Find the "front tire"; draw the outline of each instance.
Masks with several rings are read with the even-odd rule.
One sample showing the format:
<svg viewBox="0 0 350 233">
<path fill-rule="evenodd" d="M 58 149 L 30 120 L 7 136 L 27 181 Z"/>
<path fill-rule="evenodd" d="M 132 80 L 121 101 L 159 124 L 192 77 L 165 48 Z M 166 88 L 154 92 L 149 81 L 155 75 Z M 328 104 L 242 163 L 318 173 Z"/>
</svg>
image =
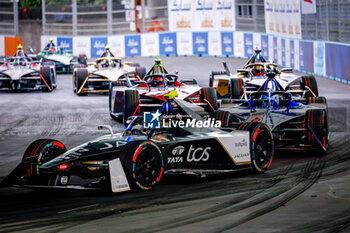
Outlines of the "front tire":
<svg viewBox="0 0 350 233">
<path fill-rule="evenodd" d="M 135 141 L 128 144 L 122 151 L 120 157 L 128 179 L 129 183 L 133 189 L 140 190 L 148 190 L 154 187 L 160 180 L 162 176 L 164 168 L 164 163 L 163 156 L 159 147 L 152 142 L 148 141 Z"/>
<path fill-rule="evenodd" d="M 79 94 L 79 91 L 84 84 L 84 82 L 86 86 L 86 82 L 85 81 L 88 77 L 88 70 L 84 68 L 80 68 L 77 70 L 76 77 L 76 92 L 78 96 L 87 96 L 87 93 L 84 93 L 80 92 Z"/>
<path fill-rule="evenodd" d="M 45 185 L 50 185 L 50 178 L 46 176 L 42 176 L 39 171 L 39 166 L 53 159 L 67 151 L 65 145 L 61 142 L 56 140 L 48 139 L 39 139 L 30 144 L 26 150 L 23 156 L 22 161 L 23 167 L 22 171 L 24 176 L 26 176 L 28 180 L 37 183 Z M 30 158 L 35 158 L 35 161 L 34 161 Z M 51 185 L 58 185 L 52 183 Z M 26 161 L 31 161 L 29 163 Z"/>
<path fill-rule="evenodd" d="M 51 70 L 50 66 L 42 66 L 40 72 L 43 79 L 42 81 L 42 85 L 44 85 L 44 87 L 42 89 L 43 92 L 51 92 L 53 89 L 53 80 L 52 68 Z"/>
<path fill-rule="evenodd" d="M 274 146 L 273 137 L 271 132 L 267 125 L 257 122 L 251 122 L 249 123 L 244 123 L 239 126 L 237 130 L 249 131 L 250 139 L 251 166 L 255 173 L 264 173 L 270 166 L 273 159 L 274 150 Z"/>
</svg>

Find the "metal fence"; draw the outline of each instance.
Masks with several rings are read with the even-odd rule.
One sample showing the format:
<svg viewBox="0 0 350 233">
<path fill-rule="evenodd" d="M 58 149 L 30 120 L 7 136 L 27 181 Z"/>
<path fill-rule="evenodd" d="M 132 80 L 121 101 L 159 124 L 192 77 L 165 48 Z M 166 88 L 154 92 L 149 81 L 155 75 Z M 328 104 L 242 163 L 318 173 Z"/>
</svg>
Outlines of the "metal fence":
<svg viewBox="0 0 350 233">
<path fill-rule="evenodd" d="M 0 3 L 0 34 L 7 35 L 18 35 L 18 1 L 10 0 L 1 0 Z"/>
<path fill-rule="evenodd" d="M 130 34 L 138 32 L 158 31 L 162 31 L 168 30 L 167 7 L 167 1 L 162 0 L 142 1 L 135 11 L 134 2 L 129 0 L 127 4 L 122 4 L 120 0 L 67 0 L 63 1 L 47 0 L 43 0 L 43 34 L 50 35 L 101 35 L 124 34 Z"/>
<path fill-rule="evenodd" d="M 301 20 L 302 24 L 302 33 L 303 39 L 318 40 L 336 41 L 341 42 L 350 43 L 350 0 L 316 0 L 316 6 L 317 10 L 316 14 L 302 14 Z"/>
</svg>

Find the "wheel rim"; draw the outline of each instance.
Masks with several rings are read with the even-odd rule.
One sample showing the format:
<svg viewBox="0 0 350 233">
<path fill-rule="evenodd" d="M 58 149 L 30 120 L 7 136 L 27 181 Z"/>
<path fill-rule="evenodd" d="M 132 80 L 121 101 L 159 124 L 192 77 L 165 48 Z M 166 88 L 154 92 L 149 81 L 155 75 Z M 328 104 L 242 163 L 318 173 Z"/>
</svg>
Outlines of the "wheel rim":
<svg viewBox="0 0 350 233">
<path fill-rule="evenodd" d="M 149 189 L 157 183 L 160 179 L 163 170 L 161 154 L 157 148 L 153 146 L 147 146 L 142 149 L 138 155 L 133 167 L 134 177 L 138 186 L 143 189 Z"/>
<path fill-rule="evenodd" d="M 272 138 L 270 132 L 266 129 L 264 128 L 259 132 L 254 143 L 254 162 L 257 167 L 263 171 L 268 167 L 271 161 L 273 153 L 273 145 Z"/>
</svg>

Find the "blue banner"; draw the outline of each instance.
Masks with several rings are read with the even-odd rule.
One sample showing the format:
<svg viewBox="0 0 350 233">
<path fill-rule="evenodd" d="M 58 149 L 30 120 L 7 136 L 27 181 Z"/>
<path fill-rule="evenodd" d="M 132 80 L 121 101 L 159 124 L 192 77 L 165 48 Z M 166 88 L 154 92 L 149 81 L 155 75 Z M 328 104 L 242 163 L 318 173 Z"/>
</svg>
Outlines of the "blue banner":
<svg viewBox="0 0 350 233">
<path fill-rule="evenodd" d="M 295 57 L 294 44 L 294 40 L 290 40 L 290 67 L 293 69 L 295 69 Z"/>
<path fill-rule="evenodd" d="M 300 70 L 302 71 L 314 73 L 314 65 L 313 46 L 313 42 L 301 41 L 300 42 L 299 48 L 299 52 L 300 58 L 299 56 Z"/>
<path fill-rule="evenodd" d="M 285 68 L 286 64 L 286 52 L 285 43 L 285 39 L 281 39 L 281 44 L 282 54 L 281 52 L 282 56 L 282 66 L 284 66 Z"/>
<path fill-rule="evenodd" d="M 252 56 L 254 52 L 253 47 L 253 34 L 251 33 L 244 33 L 244 51 L 245 57 L 250 57 Z"/>
<path fill-rule="evenodd" d="M 322 75 L 322 76 L 326 75 L 324 73 L 324 43 L 322 42 L 315 42 L 317 46 L 316 53 L 314 57 L 315 57 L 316 61 L 316 68 L 315 73 L 318 75 Z"/>
<path fill-rule="evenodd" d="M 268 35 L 261 35 L 261 47 L 262 53 L 261 51 L 263 58 L 264 56 L 265 60 L 269 61 L 270 59 L 268 55 L 269 53 L 268 39 Z"/>
<path fill-rule="evenodd" d="M 273 60 L 276 64 L 278 61 L 278 50 L 277 37 L 273 37 Z"/>
<path fill-rule="evenodd" d="M 193 32 L 193 55 L 208 55 L 208 33 L 206 32 Z"/>
<path fill-rule="evenodd" d="M 107 37 L 91 37 L 91 57 L 99 57 L 105 50 L 106 44 L 107 46 L 107 41 L 108 41 Z"/>
<path fill-rule="evenodd" d="M 338 78 L 344 81 L 350 81 L 349 62 L 350 64 L 350 46 L 346 45 L 329 43 L 326 43 L 325 49 L 326 65 L 326 75 L 333 77 Z"/>
<path fill-rule="evenodd" d="M 222 55 L 227 56 L 233 56 L 233 45 L 234 47 L 233 38 L 233 33 L 231 32 L 221 32 L 221 39 Z"/>
<path fill-rule="evenodd" d="M 57 37 L 57 47 L 58 45 L 61 49 L 71 51 L 73 50 L 73 45 L 72 47 L 73 41 L 72 37 Z"/>
<path fill-rule="evenodd" d="M 160 55 L 166 56 L 171 55 L 177 55 L 177 47 L 176 34 L 175 32 L 173 33 L 160 33 L 159 36 L 159 49 Z"/>
<path fill-rule="evenodd" d="M 141 42 L 140 35 L 129 35 L 125 36 L 125 56 L 127 57 L 140 56 L 141 54 Z"/>
</svg>

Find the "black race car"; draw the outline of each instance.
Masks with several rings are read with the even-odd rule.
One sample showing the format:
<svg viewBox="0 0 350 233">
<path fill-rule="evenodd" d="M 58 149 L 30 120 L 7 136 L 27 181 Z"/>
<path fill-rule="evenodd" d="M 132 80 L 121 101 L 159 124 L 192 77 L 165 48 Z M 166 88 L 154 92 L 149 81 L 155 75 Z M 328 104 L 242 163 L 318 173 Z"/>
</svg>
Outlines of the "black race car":
<svg viewBox="0 0 350 233">
<path fill-rule="evenodd" d="M 41 139 L 34 142 L 25 151 L 22 162 L 3 180 L 2 185 L 35 188 L 54 188 L 97 189 L 106 188 L 116 192 L 127 191 L 131 189 L 149 190 L 161 180 L 163 174 L 173 174 L 196 175 L 201 176 L 231 172 L 238 169 L 245 169 L 250 168 L 259 173 L 265 172 L 270 166 L 274 153 L 272 135 L 268 127 L 261 123 L 252 123 L 243 130 L 224 130 L 217 128 L 172 127 L 175 121 L 170 122 L 169 116 L 161 116 L 158 123 L 162 122 L 160 128 L 145 129 L 142 117 L 135 117 L 128 126 L 124 133 L 114 134 L 110 126 L 99 126 L 99 128 L 110 128 L 110 134 L 85 143 L 67 151 L 65 145 L 57 140 Z M 204 119 L 192 112 L 190 116 L 176 115 L 178 124 L 213 124 L 214 119 Z M 174 100 L 182 107 L 183 101 Z M 158 112 L 155 112 L 151 117 L 158 117 Z M 183 121 L 188 123 L 179 123 Z"/>
</svg>

